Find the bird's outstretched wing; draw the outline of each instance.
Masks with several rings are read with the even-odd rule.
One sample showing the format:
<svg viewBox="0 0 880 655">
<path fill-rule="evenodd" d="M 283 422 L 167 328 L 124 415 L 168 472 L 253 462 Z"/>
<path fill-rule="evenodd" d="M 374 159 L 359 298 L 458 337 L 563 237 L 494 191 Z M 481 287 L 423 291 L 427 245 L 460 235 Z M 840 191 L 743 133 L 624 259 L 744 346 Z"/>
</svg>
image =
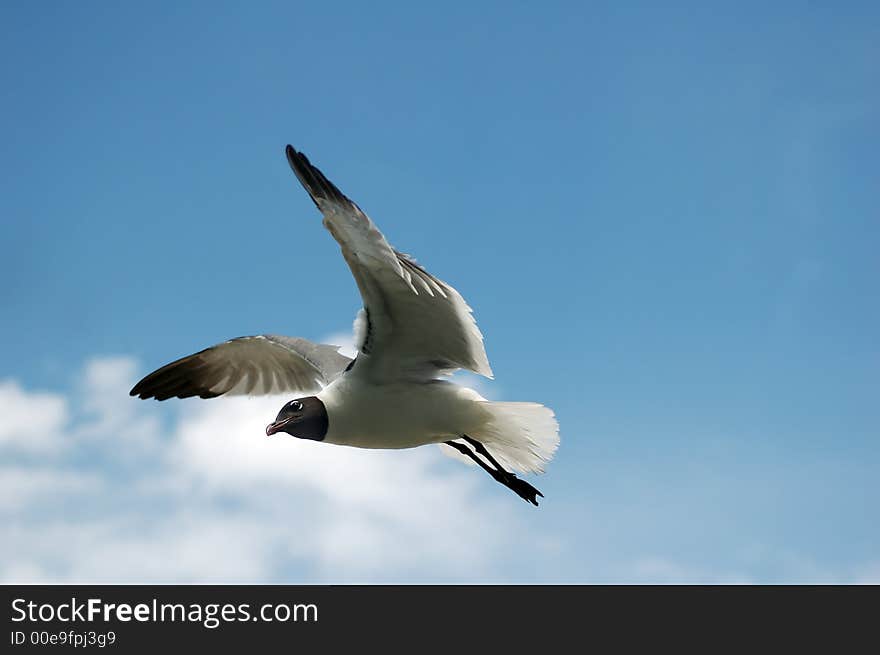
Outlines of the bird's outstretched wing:
<svg viewBox="0 0 880 655">
<path fill-rule="evenodd" d="M 223 395 L 265 395 L 295 391 L 305 393 L 318 390 L 343 372 L 352 360 L 338 353 L 338 347 L 314 343 L 302 338 L 273 335 L 261 335 L 235 338 L 170 363 L 149 374 L 134 386 L 129 395 L 163 400 L 173 397 L 183 398 L 192 397 L 211 398 Z"/>
<path fill-rule="evenodd" d="M 393 249 L 367 215 L 309 162 L 306 156 L 288 145 L 285 152 L 292 169 L 323 215 L 323 223 L 337 241 L 358 285 L 364 304 L 366 324 L 363 341 L 359 345 L 358 368 L 362 363 L 376 381 L 404 379 L 427 379 L 463 368 L 491 378 L 492 373 L 483 344 L 482 336 L 474 320 L 470 308 L 454 288 L 429 273 L 411 258 Z"/>
</svg>

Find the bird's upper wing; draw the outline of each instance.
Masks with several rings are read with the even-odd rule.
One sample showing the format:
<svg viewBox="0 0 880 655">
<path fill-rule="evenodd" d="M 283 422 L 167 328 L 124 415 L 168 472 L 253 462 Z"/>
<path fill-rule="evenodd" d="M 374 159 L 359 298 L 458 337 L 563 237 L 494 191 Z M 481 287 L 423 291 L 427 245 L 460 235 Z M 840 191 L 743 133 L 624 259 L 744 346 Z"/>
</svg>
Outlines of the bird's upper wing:
<svg viewBox="0 0 880 655">
<path fill-rule="evenodd" d="M 211 398 L 226 394 L 233 395 L 264 395 L 295 391 L 304 393 L 318 390 L 339 375 L 352 360 L 338 353 L 338 347 L 314 343 L 302 338 L 273 335 L 260 335 L 235 338 L 170 363 L 149 374 L 134 386 L 129 394 L 145 399 L 153 397 L 161 401 L 172 397 L 185 398 L 195 396 Z"/>
<path fill-rule="evenodd" d="M 484 349 L 482 337 L 468 305 L 454 288 L 429 273 L 408 256 L 394 250 L 368 216 L 310 163 L 306 156 L 288 145 L 286 151 L 292 169 L 323 215 L 323 223 L 337 241 L 358 285 L 364 303 L 366 328 L 359 350 L 371 375 L 378 380 L 427 379 L 462 367 L 491 378 L 492 372 Z"/>
</svg>

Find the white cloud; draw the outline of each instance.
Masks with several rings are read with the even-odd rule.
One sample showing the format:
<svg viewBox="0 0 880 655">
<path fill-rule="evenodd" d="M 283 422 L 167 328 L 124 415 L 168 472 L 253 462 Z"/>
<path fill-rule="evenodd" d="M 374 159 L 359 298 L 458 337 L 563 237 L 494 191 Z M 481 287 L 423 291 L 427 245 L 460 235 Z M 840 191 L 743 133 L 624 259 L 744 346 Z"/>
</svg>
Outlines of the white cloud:
<svg viewBox="0 0 880 655">
<path fill-rule="evenodd" d="M 265 436 L 265 425 L 273 419 L 284 398 L 194 400 L 159 404 L 129 398 L 127 393 L 138 372 L 134 360 L 120 357 L 90 360 L 69 398 L 58 394 L 24 392 L 15 382 L 4 383 L 5 399 L 27 410 L 0 416 L 0 434 L 15 444 L 35 434 L 31 411 L 44 416 L 44 431 L 70 445 L 63 457 L 39 464 L 20 463 L 0 469 L 4 537 L 0 546 L 0 579 L 9 582 L 64 581 L 88 582 L 187 581 L 313 582 L 483 580 L 502 575 L 493 562 L 500 561 L 525 507 L 476 471 L 447 462 L 434 448 L 392 452 L 359 450 L 298 440 L 286 435 Z M 517 534 L 518 547 L 528 546 L 529 537 Z"/>
<path fill-rule="evenodd" d="M 27 392 L 14 380 L 0 381 L 0 446 L 11 450 L 29 452 L 48 452 L 63 445 L 58 438 L 58 433 L 68 420 L 68 408 L 66 399 L 62 395 L 46 392 Z"/>
<path fill-rule="evenodd" d="M 101 486 L 100 478 L 92 474 L 84 473 L 56 468 L 50 468 L 45 465 L 41 467 L 31 468 L 3 466 L 0 470 L 0 515 L 7 512 L 13 512 L 23 507 L 33 508 L 40 503 L 53 503 L 59 497 L 86 492 L 98 491 Z"/>
<path fill-rule="evenodd" d="M 333 333 L 320 340 L 321 343 L 340 346 L 339 352 L 347 357 L 354 358 L 357 353 L 354 337 L 351 333 L 338 332 L 337 333 Z"/>
<path fill-rule="evenodd" d="M 204 493 L 211 495 L 232 494 L 253 504 L 253 510 L 272 517 L 280 542 L 308 544 L 308 555 L 330 580 L 334 570 L 348 579 L 381 579 L 383 573 L 419 570 L 441 576 L 481 567 L 487 562 L 486 552 L 501 546 L 481 526 L 491 521 L 502 525 L 513 520 L 512 507 L 520 509 L 516 504 L 484 500 L 474 504 L 481 477 L 466 469 L 445 467 L 433 448 L 392 452 L 363 450 L 304 441 L 282 435 L 265 436 L 264 428 L 284 402 L 283 398 L 243 399 L 226 399 L 222 404 L 197 406 L 180 421 L 172 455 L 177 467 Z"/>
<path fill-rule="evenodd" d="M 72 432 L 74 439 L 112 439 L 120 455 L 140 456 L 143 450 L 158 446 L 161 442 L 158 438 L 160 427 L 158 417 L 149 405 L 135 402 L 127 393 L 137 379 L 137 363 L 133 358 L 122 356 L 95 358 L 86 363 L 77 388 L 75 405 L 81 414 Z"/>
</svg>

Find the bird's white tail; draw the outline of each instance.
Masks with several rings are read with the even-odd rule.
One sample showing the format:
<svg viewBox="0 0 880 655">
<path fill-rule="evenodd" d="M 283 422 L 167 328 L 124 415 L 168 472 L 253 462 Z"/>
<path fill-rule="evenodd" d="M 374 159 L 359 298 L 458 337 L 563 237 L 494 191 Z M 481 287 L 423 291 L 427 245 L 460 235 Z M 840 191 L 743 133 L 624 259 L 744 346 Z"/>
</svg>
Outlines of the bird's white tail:
<svg viewBox="0 0 880 655">
<path fill-rule="evenodd" d="M 483 401 L 484 408 L 488 411 L 490 418 L 480 429 L 467 435 L 482 443 L 499 463 L 507 470 L 522 473 L 542 473 L 547 462 L 551 460 L 559 444 L 558 425 L 552 410 L 540 404 L 531 402 L 495 402 Z M 443 450 L 448 454 L 458 455 L 454 449 L 444 445 Z"/>
</svg>

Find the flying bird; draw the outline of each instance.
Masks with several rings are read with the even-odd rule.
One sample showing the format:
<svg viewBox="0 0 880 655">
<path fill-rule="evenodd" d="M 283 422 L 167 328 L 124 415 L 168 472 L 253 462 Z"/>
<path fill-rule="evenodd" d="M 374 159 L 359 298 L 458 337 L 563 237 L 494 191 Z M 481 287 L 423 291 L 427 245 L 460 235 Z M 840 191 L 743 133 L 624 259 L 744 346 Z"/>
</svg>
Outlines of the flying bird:
<svg viewBox="0 0 880 655">
<path fill-rule="evenodd" d="M 363 305 L 355 321 L 356 358 L 340 355 L 337 346 L 314 343 L 302 338 L 271 335 L 238 337 L 167 364 L 143 378 L 129 393 L 143 399 L 212 398 L 224 395 L 298 394 L 285 404 L 265 431 L 268 436 L 283 432 L 297 438 L 364 448 L 399 449 L 439 443 L 448 453 L 479 465 L 495 479 L 535 506 L 542 493 L 515 473 L 541 473 L 559 445 L 558 424 L 551 409 L 534 402 L 490 402 L 472 390 L 442 378 L 461 368 L 491 378 L 492 372 L 472 310 L 453 287 L 428 272 L 411 257 L 392 248 L 372 220 L 317 169 L 304 154 L 287 145 L 285 154 L 293 171 L 323 216 L 323 223 L 339 245 L 362 296 Z"/>
</svg>

